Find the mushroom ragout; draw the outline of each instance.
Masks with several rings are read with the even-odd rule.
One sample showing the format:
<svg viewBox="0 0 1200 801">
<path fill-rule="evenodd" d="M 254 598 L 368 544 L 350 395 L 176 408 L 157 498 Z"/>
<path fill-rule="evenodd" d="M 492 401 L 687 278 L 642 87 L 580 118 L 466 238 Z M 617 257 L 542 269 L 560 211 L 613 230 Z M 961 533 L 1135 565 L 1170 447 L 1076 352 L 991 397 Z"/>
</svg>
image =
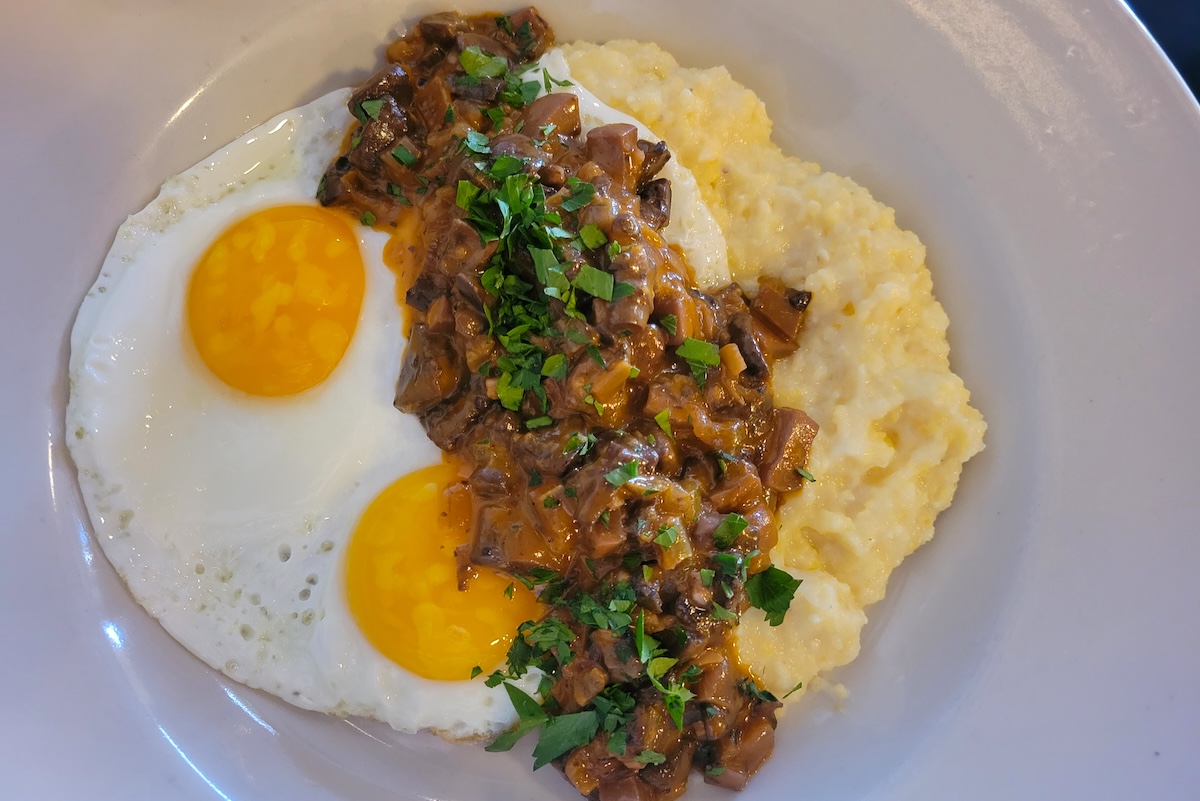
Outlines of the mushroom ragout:
<svg viewBox="0 0 1200 801">
<path fill-rule="evenodd" d="M 671 156 L 666 143 L 643 140 L 633 125 L 618 123 L 582 130 L 578 99 L 533 64 L 553 42 L 553 31 L 532 7 L 508 16 L 439 14 L 426 17 L 387 50 L 389 64 L 354 92 L 349 105 L 359 123 L 317 189 L 320 203 L 346 207 L 367 223 L 416 231 L 415 268 L 404 290 L 412 328 L 399 373 L 396 407 L 418 416 L 432 441 L 463 463 L 464 481 L 452 490 L 470 496 L 470 542 L 457 552 L 460 583 L 470 582 L 475 566 L 501 571 L 536 590 L 548 614 L 521 625 L 504 667 L 479 680 L 505 685 L 521 722 L 488 747 L 502 751 L 536 729 L 535 767 L 553 762 L 581 794 L 604 801 L 676 798 L 695 768 L 708 782 L 739 790 L 772 752 L 778 702 L 738 661 L 731 636 L 741 614 L 757 606 L 774 625 L 784 616 L 800 581 L 770 564 L 779 497 L 813 479 L 804 468 L 818 425 L 802 411 L 774 405 L 772 364 L 797 348 L 810 295 L 764 277 L 752 297 L 735 283 L 709 294 L 698 289 L 685 259 L 661 235 L 671 218 L 671 184 L 658 174 Z M 533 668 L 543 672 L 539 701 L 506 682 Z"/>
</svg>

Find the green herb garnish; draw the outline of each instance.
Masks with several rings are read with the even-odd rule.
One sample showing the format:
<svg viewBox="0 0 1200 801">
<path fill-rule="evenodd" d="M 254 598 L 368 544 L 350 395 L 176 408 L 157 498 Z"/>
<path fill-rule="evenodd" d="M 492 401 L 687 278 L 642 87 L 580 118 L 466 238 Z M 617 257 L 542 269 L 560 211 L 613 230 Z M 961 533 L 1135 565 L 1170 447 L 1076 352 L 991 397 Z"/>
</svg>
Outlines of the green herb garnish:
<svg viewBox="0 0 1200 801">
<path fill-rule="evenodd" d="M 742 515 L 735 513 L 729 513 L 718 525 L 712 535 L 714 543 L 722 550 L 729 548 L 738 537 L 748 526 L 748 522 Z"/>
<path fill-rule="evenodd" d="M 638 461 L 630 461 L 617 467 L 605 474 L 605 478 L 608 483 L 614 487 L 619 487 L 638 476 Z"/>
<path fill-rule="evenodd" d="M 745 582 L 745 589 L 751 605 L 764 611 L 768 624 L 777 627 L 782 621 L 802 580 L 794 578 L 788 573 L 771 565 L 765 570 L 750 576 Z"/>
<path fill-rule="evenodd" d="M 413 167 L 417 162 L 417 158 L 408 148 L 403 145 L 397 145 L 390 153 L 398 162 L 407 167 Z"/>
<path fill-rule="evenodd" d="M 508 70 L 508 64 L 505 58 L 484 53 L 479 46 L 473 45 L 466 48 L 460 53 L 459 61 L 467 75 L 473 78 L 495 78 L 504 75 Z"/>
</svg>

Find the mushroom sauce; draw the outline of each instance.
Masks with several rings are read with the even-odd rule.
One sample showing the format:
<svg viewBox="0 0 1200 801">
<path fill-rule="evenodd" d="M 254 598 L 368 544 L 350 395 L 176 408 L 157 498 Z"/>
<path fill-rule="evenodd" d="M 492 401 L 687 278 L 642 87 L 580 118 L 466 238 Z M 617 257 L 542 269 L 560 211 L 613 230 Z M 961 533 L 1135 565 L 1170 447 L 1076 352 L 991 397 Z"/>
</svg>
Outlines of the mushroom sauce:
<svg viewBox="0 0 1200 801">
<path fill-rule="evenodd" d="M 355 91 L 349 105 L 359 123 L 319 185 L 320 202 L 348 208 L 366 223 L 412 233 L 414 267 L 404 289 L 412 329 L 397 381 L 396 407 L 419 416 L 431 440 L 463 465 L 463 482 L 452 489 L 471 507 L 471 541 L 456 553 L 462 585 L 480 565 L 503 572 L 536 591 L 547 614 L 521 625 L 504 667 L 478 680 L 505 686 L 521 721 L 488 747 L 504 751 L 529 732 L 539 733 L 534 767 L 554 763 L 581 794 L 606 801 L 676 798 L 695 769 L 710 783 L 740 790 L 772 752 L 778 702 L 737 659 L 732 635 L 740 615 L 753 605 L 774 625 L 782 620 L 800 581 L 771 564 L 778 501 L 813 479 L 805 467 L 818 425 L 802 411 L 774 403 L 772 365 L 797 349 L 811 295 L 768 277 L 752 296 L 736 284 L 701 292 L 685 259 L 661 234 L 671 219 L 671 183 L 658 175 L 671 156 L 668 143 L 646 141 L 624 122 L 582 130 L 577 98 L 532 64 L 554 41 L 550 28 L 532 7 L 508 16 L 440 14 L 427 17 L 388 48 L 388 65 Z M 506 682 L 533 669 L 543 674 L 538 700 Z"/>
</svg>

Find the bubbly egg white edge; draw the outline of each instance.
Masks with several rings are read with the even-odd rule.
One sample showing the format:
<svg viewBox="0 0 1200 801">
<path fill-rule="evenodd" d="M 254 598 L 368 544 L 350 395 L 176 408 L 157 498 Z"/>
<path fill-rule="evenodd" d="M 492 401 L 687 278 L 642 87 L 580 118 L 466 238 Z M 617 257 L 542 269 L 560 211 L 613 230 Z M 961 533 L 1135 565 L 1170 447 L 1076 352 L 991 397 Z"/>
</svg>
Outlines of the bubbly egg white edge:
<svg viewBox="0 0 1200 801">
<path fill-rule="evenodd" d="M 510 726 L 516 716 L 503 690 L 474 682 L 437 682 L 416 677 L 382 657 L 366 641 L 350 615 L 342 582 L 344 543 L 364 508 L 393 479 L 441 458 L 414 418 L 397 413 L 391 403 L 403 341 L 396 309 L 394 277 L 380 259 L 387 235 L 364 227 L 359 234 L 368 276 L 359 325 L 345 358 L 324 385 L 285 401 L 248 398 L 221 385 L 188 349 L 182 311 L 188 276 L 197 256 L 224 226 L 256 209 L 280 203 L 314 203 L 315 187 L 352 121 L 346 106 L 350 90 L 342 89 L 277 116 L 165 183 L 158 197 L 122 225 L 97 280 L 81 306 L 71 336 L 68 442 L 95 534 L 104 552 L 139 601 L 173 636 L 204 661 L 234 679 L 307 709 L 377 718 L 402 731 L 433 729 L 454 738 L 486 735 Z M 317 461 L 359 470 L 357 476 L 331 475 L 293 500 L 282 513 L 257 508 L 249 521 L 224 513 L 219 503 L 203 503 L 223 532 L 201 544 L 189 542 L 199 531 L 179 532 L 170 507 L 158 511 L 148 499 L 161 498 L 179 465 L 165 463 L 139 486 L 125 474 L 132 464 L 121 443 L 187 403 L 159 404 L 151 415 L 138 390 L 165 364 L 176 370 L 164 383 L 204 398 L 194 409 L 193 436 L 204 438 L 205 426 L 220 428 L 217 438 L 235 449 L 238 425 L 273 427 L 284 416 L 301 438 L 335 418 L 320 408 L 323 399 L 361 395 L 371 401 L 350 415 L 357 420 L 379 420 L 371 443 L 352 456 L 325 443 Z M 690 173 L 672 160 L 663 171 L 674 184 L 674 216 L 664 238 L 687 254 L 704 286 L 729 281 L 724 240 Z M 562 89 L 578 95 L 585 129 L 610 122 L 632 122 L 644 138 L 658 140 L 643 124 L 609 108 L 576 84 Z M 558 82 L 572 79 L 557 49 L 544 56 L 541 64 Z M 238 499 L 272 489 L 248 474 Z M 343 384 L 365 363 L 370 389 Z M 127 327 L 135 318 L 150 326 L 150 333 L 133 337 Z M 253 543 L 262 522 L 269 521 L 274 535 Z M 372 342 L 372 317 L 392 321 L 378 325 L 380 340 Z M 519 683 L 531 693 L 538 678 L 536 671 Z M 224 452 L 216 466 L 244 463 Z M 151 443 L 139 451 L 171 452 L 169 447 Z M 275 503 L 288 500 L 287 486 L 276 489 Z M 262 580 L 252 589 L 234 586 L 248 578 Z M 164 267 L 157 262 L 174 250 L 181 253 Z M 241 453 L 250 462 L 256 451 Z"/>
</svg>

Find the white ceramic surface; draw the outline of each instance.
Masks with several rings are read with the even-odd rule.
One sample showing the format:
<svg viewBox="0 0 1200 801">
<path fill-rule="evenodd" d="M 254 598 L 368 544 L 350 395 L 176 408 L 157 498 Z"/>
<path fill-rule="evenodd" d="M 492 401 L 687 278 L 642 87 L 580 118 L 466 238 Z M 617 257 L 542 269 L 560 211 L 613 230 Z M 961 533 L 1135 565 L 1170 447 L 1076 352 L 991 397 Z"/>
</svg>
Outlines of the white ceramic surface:
<svg viewBox="0 0 1200 801">
<path fill-rule="evenodd" d="M 635 36 L 657 40 L 690 65 L 723 63 L 767 100 L 781 145 L 868 185 L 928 244 L 937 292 L 950 313 L 954 362 L 990 423 L 987 451 L 969 464 L 955 506 L 938 521 L 939 536 L 896 573 L 888 600 L 873 609 L 859 660 L 839 675 L 853 695 L 839 712 L 813 697 L 789 713 L 780 727 L 777 754 L 741 799 L 1192 799 L 1200 796 L 1200 595 L 1195 577 L 1199 563 L 1200 258 L 1194 243 L 1200 216 L 1200 109 L 1127 10 L 1112 0 L 740 0 L 565 0 L 541 4 L 563 39 Z M 121 220 L 152 197 L 159 183 L 266 117 L 366 76 L 396 23 L 438 7 L 430 2 L 53 0 L 0 11 L 0 115 L 3 380 L 0 384 L 0 628 L 6 712 L 0 720 L 0 797 L 18 799 L 568 799 L 572 791 L 551 769 L 529 776 L 528 746 L 509 757 L 306 713 L 222 679 L 180 648 L 131 600 L 90 537 L 62 441 L 67 330 Z M 732 797 L 694 782 L 690 799 Z"/>
</svg>

